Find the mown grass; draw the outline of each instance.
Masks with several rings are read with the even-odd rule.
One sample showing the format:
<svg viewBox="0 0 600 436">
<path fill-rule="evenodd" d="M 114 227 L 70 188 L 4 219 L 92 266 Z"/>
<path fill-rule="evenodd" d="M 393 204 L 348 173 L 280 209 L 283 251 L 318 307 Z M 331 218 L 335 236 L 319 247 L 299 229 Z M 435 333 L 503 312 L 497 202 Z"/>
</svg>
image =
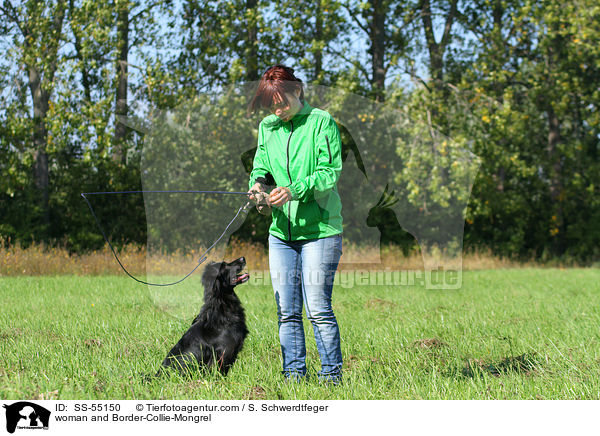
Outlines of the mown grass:
<svg viewBox="0 0 600 436">
<path fill-rule="evenodd" d="M 169 348 L 178 340 L 199 308 L 200 292 L 197 276 L 190 277 L 188 296 L 181 292 L 176 304 L 123 276 L 62 276 L 1 278 L 0 341 L 0 399 L 398 399 L 600 399 L 600 269 L 516 269 L 465 272 L 461 290 L 427 290 L 419 286 L 357 286 L 346 289 L 339 286 L 334 289 L 334 307 L 341 327 L 344 362 L 344 384 L 336 387 L 318 384 L 315 377 L 299 384 L 284 384 L 279 373 L 281 365 L 275 308 L 270 286 L 245 284 L 236 288 L 246 310 L 250 334 L 236 364 L 226 379 L 214 373 L 185 377 L 173 374 L 158 378 L 147 376 L 155 373 Z M 319 362 L 311 327 L 305 319 L 310 374 L 317 374 Z"/>
</svg>

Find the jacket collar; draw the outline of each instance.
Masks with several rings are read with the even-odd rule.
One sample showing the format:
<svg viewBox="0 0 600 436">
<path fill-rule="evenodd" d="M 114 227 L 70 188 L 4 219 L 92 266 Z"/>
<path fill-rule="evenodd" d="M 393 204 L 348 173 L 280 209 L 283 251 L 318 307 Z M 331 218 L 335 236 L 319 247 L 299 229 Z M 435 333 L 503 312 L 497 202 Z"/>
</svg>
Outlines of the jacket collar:
<svg viewBox="0 0 600 436">
<path fill-rule="evenodd" d="M 304 99 L 303 106 L 292 118 L 292 122 L 299 118 L 307 115 L 311 112 L 312 108 Z"/>
</svg>

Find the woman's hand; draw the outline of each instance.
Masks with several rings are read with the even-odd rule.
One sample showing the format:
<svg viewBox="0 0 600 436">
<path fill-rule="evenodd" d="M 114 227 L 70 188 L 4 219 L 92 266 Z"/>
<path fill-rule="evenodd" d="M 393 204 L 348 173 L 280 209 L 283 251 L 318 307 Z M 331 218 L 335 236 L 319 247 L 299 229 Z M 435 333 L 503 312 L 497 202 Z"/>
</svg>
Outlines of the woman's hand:
<svg viewBox="0 0 600 436">
<path fill-rule="evenodd" d="M 286 187 L 277 187 L 271 191 L 269 199 L 269 203 L 273 206 L 279 207 L 283 205 L 287 202 L 291 200 L 292 197 L 290 189 Z"/>
<path fill-rule="evenodd" d="M 265 191 L 266 186 L 258 182 L 248 191 L 249 199 L 254 202 L 259 213 L 267 216 L 271 214 L 271 206 L 269 202 L 269 193 Z"/>
<path fill-rule="evenodd" d="M 258 182 L 256 182 L 253 186 L 248 192 L 249 199 L 256 203 L 260 200 L 260 195 L 256 195 L 262 191 L 262 184 Z"/>
</svg>

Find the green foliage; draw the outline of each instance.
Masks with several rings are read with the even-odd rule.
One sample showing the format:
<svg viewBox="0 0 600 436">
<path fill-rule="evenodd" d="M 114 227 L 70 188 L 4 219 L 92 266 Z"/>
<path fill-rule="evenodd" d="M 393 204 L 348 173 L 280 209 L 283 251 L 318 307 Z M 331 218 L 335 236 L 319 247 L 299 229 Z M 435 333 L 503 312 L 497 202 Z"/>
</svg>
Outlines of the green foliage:
<svg viewBox="0 0 600 436">
<path fill-rule="evenodd" d="M 142 157 L 150 123 L 159 111 L 179 113 L 185 106 L 194 114 L 205 97 L 212 108 L 227 108 L 228 131 L 210 135 L 220 118 L 206 119 L 200 133 L 177 133 L 174 139 L 186 147 L 181 157 L 195 186 L 203 180 L 235 190 L 246 188 L 240 155 L 251 160 L 257 118 L 245 119 L 246 87 L 234 97 L 226 91 L 241 83 L 252 84 L 266 67 L 278 61 L 292 65 L 306 83 L 326 85 L 341 91 L 323 102 L 331 112 L 349 114 L 356 108 L 342 93 L 375 98 L 409 124 L 366 121 L 341 126 L 345 153 L 353 150 L 345 174 L 348 179 L 362 173 L 352 157 L 367 150 L 355 132 L 366 129 L 370 169 L 365 173 L 381 175 L 372 186 L 341 187 L 343 197 L 377 200 L 387 185 L 408 208 L 426 204 L 430 222 L 444 222 L 429 207 L 450 208 L 465 214 L 464 237 L 468 247 L 488 246 L 497 254 L 526 258 L 566 257 L 590 263 L 598 259 L 600 242 L 599 91 L 597 80 L 600 74 L 600 7 L 592 0 L 575 2 L 519 0 L 342 2 L 333 0 L 215 2 L 187 0 L 179 6 L 170 1 L 59 0 L 47 2 L 3 2 L 0 7 L 0 163 L 0 236 L 25 243 L 32 240 L 68 244 L 74 252 L 97 247 L 102 240 L 79 194 L 83 191 L 133 190 L 141 186 Z M 113 240 L 146 243 L 146 215 L 138 197 L 118 204 L 96 200 Z M 118 10 L 128 12 L 128 121 L 115 116 L 122 36 L 117 30 Z M 265 241 L 268 220 L 252 212 L 236 237 Z M 347 199 L 344 216 L 349 237 L 360 238 L 364 219 Z M 396 210 L 386 223 L 386 233 L 402 240 L 409 226 Z M 474 168 L 460 164 L 463 153 L 477 155 L 477 179 L 469 180 Z M 115 140 L 119 121 L 128 122 L 124 145 Z M 226 144 L 239 132 L 244 145 L 232 151 Z M 464 205 L 470 182 L 474 182 L 466 211 Z M 125 158 L 118 163 L 115 158 L 123 146 Z M 47 174 L 44 169 L 40 156 L 48 160 Z"/>
</svg>

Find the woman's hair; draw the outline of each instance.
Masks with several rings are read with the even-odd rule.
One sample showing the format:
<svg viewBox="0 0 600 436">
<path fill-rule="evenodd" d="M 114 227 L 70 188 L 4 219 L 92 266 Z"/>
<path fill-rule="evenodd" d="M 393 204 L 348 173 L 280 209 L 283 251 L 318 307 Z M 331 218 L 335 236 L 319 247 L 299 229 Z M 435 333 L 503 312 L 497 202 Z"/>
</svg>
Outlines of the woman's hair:
<svg viewBox="0 0 600 436">
<path fill-rule="evenodd" d="M 282 99 L 285 104 L 289 104 L 285 93 L 293 93 L 299 89 L 300 93 L 299 100 L 304 101 L 304 94 L 301 80 L 295 77 L 293 69 L 280 64 L 268 68 L 262 76 L 254 96 L 251 100 L 248 106 L 248 112 L 252 113 L 261 108 L 267 108 L 272 107 L 274 96 L 277 95 Z"/>
</svg>

